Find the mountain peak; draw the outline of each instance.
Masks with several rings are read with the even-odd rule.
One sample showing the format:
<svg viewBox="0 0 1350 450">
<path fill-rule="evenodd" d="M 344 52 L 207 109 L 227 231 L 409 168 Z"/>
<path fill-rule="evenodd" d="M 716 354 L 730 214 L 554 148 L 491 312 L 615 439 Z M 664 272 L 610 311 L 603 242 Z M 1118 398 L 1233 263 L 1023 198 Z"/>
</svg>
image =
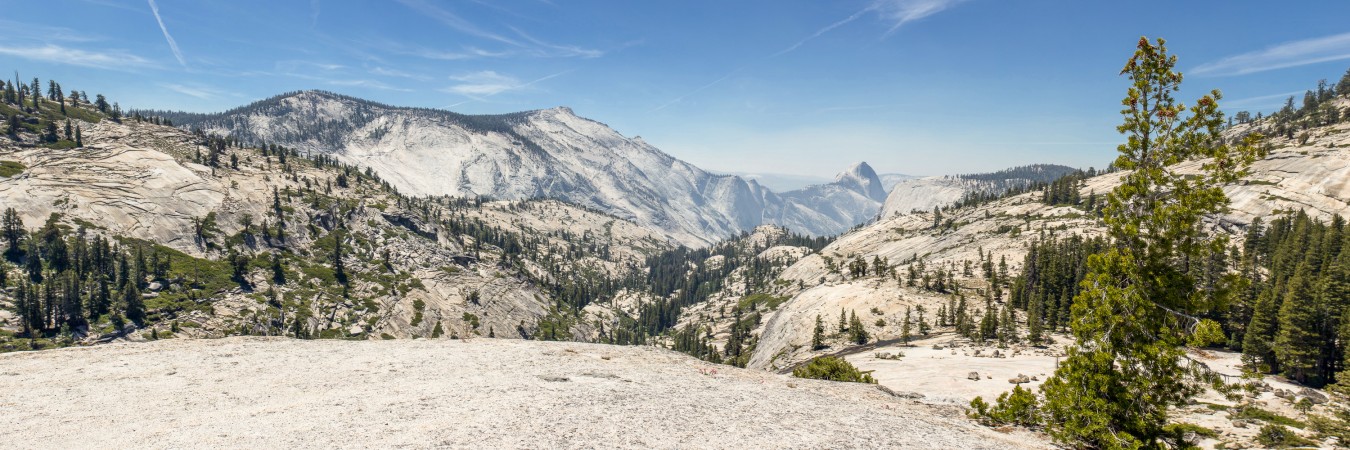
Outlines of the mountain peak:
<svg viewBox="0 0 1350 450">
<path fill-rule="evenodd" d="M 837 175 L 835 183 L 846 186 L 859 192 L 870 198 L 880 201 L 884 201 L 887 196 L 882 182 L 874 170 L 865 162 L 859 162 L 843 172 Z"/>
<path fill-rule="evenodd" d="M 861 179 L 870 179 L 878 177 L 873 168 L 865 162 L 858 162 L 845 171 L 836 176 L 836 180 L 841 180 L 846 177 L 849 177 Z"/>
</svg>

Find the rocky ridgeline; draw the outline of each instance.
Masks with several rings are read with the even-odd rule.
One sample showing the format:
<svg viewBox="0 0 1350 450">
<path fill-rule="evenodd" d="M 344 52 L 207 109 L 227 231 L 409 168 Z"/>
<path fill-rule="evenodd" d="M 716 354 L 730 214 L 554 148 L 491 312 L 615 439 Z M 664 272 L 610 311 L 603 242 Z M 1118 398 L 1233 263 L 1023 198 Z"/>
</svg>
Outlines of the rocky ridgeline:
<svg viewBox="0 0 1350 450">
<path fill-rule="evenodd" d="M 580 117 L 567 107 L 489 116 L 468 116 L 447 111 L 389 106 L 321 91 L 308 91 L 286 94 L 218 114 L 168 113 L 178 125 L 201 128 L 217 134 L 238 136 L 247 142 L 280 143 L 313 154 L 324 154 L 378 173 L 401 191 L 413 195 L 485 196 L 500 199 L 552 198 L 603 211 L 659 231 L 681 244 L 703 247 L 763 224 L 781 225 L 799 232 L 822 236 L 838 234 L 875 217 L 887 195 L 879 177 L 867 164 L 859 164 L 839 174 L 833 182 L 779 194 L 738 176 L 714 174 L 667 154 L 638 137 L 628 138 L 603 123 Z"/>
<path fill-rule="evenodd" d="M 144 242 L 162 246 L 166 255 L 178 254 L 168 277 L 145 281 L 143 288 L 151 319 L 139 329 L 116 330 L 102 320 L 74 333 L 76 340 L 92 341 L 114 337 L 138 340 L 173 335 L 205 337 L 248 334 L 330 337 L 395 338 L 472 336 L 532 337 L 557 309 L 560 279 L 582 271 L 617 280 L 641 265 L 647 254 L 671 248 L 663 235 L 599 212 L 552 201 L 487 202 L 445 198 L 409 200 L 358 169 L 294 157 L 283 163 L 275 151 L 227 147 L 214 168 L 201 156 L 210 152 L 208 139 L 175 128 L 127 119 L 82 121 L 84 148 L 51 148 L 30 145 L 37 137 L 0 138 L 0 161 L 16 162 L 24 169 L 0 180 L 0 208 L 14 207 L 25 228 L 33 231 L 53 218 L 71 234 L 79 230 L 121 242 Z M 593 321 L 575 320 L 552 338 L 567 339 L 589 335 Z M 335 281 L 332 256 L 340 239 L 348 283 Z M 0 315 L 0 333 L 16 333 L 20 328 L 11 314 Z M 228 262 L 243 257 L 245 273 L 234 278 Z M 284 281 L 273 276 L 273 254 L 279 260 Z M 51 335 L 52 343 L 70 338 Z M 0 294 L 0 304 L 14 301 Z"/>
</svg>

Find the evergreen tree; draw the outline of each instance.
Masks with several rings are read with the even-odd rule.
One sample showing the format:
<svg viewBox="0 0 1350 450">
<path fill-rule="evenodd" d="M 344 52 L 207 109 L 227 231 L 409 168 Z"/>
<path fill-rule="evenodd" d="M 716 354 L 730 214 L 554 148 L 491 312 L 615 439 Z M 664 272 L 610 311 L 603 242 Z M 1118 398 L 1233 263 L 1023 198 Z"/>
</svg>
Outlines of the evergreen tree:
<svg viewBox="0 0 1350 450">
<path fill-rule="evenodd" d="M 6 133 L 9 138 L 16 140 L 18 139 L 21 126 L 17 114 L 9 114 L 7 121 Z"/>
<path fill-rule="evenodd" d="M 926 320 L 924 315 L 925 311 L 924 307 L 921 305 L 916 307 L 916 311 L 918 316 L 918 330 L 921 335 L 926 336 L 930 333 L 930 324 Z"/>
<path fill-rule="evenodd" d="M 861 321 L 856 314 L 855 310 L 851 315 L 849 322 L 849 332 L 850 340 L 856 344 L 860 345 L 865 344 L 869 341 L 869 335 Z"/>
<path fill-rule="evenodd" d="M 912 338 L 911 325 L 911 310 L 909 306 L 906 307 L 904 322 L 902 323 L 901 338 L 902 343 L 908 344 Z"/>
<path fill-rule="evenodd" d="M 1014 313 L 1012 312 L 1011 305 L 1005 304 L 1002 309 L 1001 315 L 999 321 L 999 327 L 998 338 L 1000 345 L 1006 345 L 1017 341 L 1016 326 L 1014 319 Z"/>
<path fill-rule="evenodd" d="M 348 281 L 343 260 L 343 237 L 341 233 L 334 233 L 334 249 L 331 260 L 332 267 L 335 278 L 340 284 L 345 285 Z"/>
<path fill-rule="evenodd" d="M 121 290 L 122 298 L 122 302 L 125 307 L 125 317 L 138 326 L 143 326 L 145 322 L 146 314 L 145 306 L 136 280 L 128 276 Z"/>
<path fill-rule="evenodd" d="M 1304 263 L 1290 281 L 1278 314 L 1279 328 L 1275 340 L 1274 350 L 1286 376 L 1300 383 L 1308 383 L 1318 377 L 1317 368 L 1320 352 L 1321 336 L 1318 329 L 1321 314 L 1317 306 L 1311 284 L 1308 265 Z"/>
<path fill-rule="evenodd" d="M 284 270 L 279 253 L 273 251 L 271 258 L 272 278 L 272 282 L 277 285 L 281 285 L 286 283 L 285 271 Z"/>
<path fill-rule="evenodd" d="M 847 318 L 845 310 L 841 306 L 841 311 L 839 316 L 838 325 L 838 332 L 842 334 L 848 331 L 848 325 Z"/>
<path fill-rule="evenodd" d="M 818 313 L 816 316 L 815 323 L 813 330 L 812 345 L 812 350 L 820 350 L 826 347 L 824 343 L 824 325 L 821 317 Z"/>
<path fill-rule="evenodd" d="M 17 257 L 21 253 L 19 244 L 25 233 L 22 222 L 14 208 L 10 207 L 5 210 L 2 219 L 0 219 L 0 235 L 4 240 L 6 244 L 6 253 L 11 261 L 17 261 Z"/>
<path fill-rule="evenodd" d="M 1180 264 L 1228 248 L 1222 235 L 1209 235 L 1199 223 L 1204 215 L 1221 211 L 1228 203 L 1222 187 L 1243 175 L 1259 155 L 1259 135 L 1250 135 L 1232 147 L 1219 136 L 1224 121 L 1217 105 L 1218 90 L 1201 98 L 1188 110 L 1173 99 L 1183 77 L 1174 71 L 1176 57 L 1168 54 L 1161 38 L 1156 45 L 1141 37 L 1137 51 L 1122 71 L 1132 82 L 1122 112 L 1126 120 L 1117 130 L 1129 137 L 1113 166 L 1128 172 L 1107 199 L 1103 220 L 1116 246 L 1089 258 L 1084 288 L 1073 303 L 1071 329 L 1077 342 L 1053 376 L 1042 386 L 1050 435 L 1071 446 L 1115 448 L 1157 447 L 1164 436 L 1168 407 L 1180 406 L 1202 389 L 1203 368 L 1184 363 L 1184 344 L 1208 306 L 1223 300 L 1196 295 L 1195 282 Z M 1189 160 L 1206 160 L 1198 173 L 1181 176 L 1175 165 Z"/>
</svg>

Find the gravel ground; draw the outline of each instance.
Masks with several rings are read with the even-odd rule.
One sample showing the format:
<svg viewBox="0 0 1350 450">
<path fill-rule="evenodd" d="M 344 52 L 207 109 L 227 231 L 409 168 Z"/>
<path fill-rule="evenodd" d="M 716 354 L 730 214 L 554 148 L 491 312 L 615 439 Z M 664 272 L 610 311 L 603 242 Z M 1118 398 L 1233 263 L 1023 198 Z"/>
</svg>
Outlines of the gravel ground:
<svg viewBox="0 0 1350 450">
<path fill-rule="evenodd" d="M 7 447 L 36 448 L 142 447 L 147 448 L 359 448 L 364 447 L 541 448 L 889 448 L 998 449 L 1047 447 L 1042 439 L 1020 432 L 1006 434 L 974 425 L 954 410 L 918 404 L 866 385 L 808 380 L 708 364 L 658 348 L 499 340 L 302 341 L 266 338 L 231 338 L 218 340 L 171 340 L 0 355 L 0 424 Z"/>
</svg>

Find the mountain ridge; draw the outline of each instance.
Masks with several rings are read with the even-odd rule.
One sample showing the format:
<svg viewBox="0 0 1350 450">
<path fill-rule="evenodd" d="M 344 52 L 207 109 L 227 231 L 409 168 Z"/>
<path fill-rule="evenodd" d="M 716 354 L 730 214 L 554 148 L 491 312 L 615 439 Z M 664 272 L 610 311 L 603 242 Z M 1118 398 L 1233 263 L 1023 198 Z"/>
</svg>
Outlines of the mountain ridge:
<svg viewBox="0 0 1350 450">
<path fill-rule="evenodd" d="M 578 116 L 566 106 L 496 115 L 467 115 L 436 109 L 391 106 L 326 91 L 294 91 L 214 114 L 149 111 L 145 113 L 165 117 L 182 127 L 230 136 L 252 143 L 277 143 L 313 154 L 325 154 L 376 171 L 402 192 L 414 195 L 471 195 L 505 199 L 554 198 L 599 210 L 654 227 L 684 245 L 703 246 L 765 223 L 779 225 L 812 235 L 835 235 L 874 217 L 884 198 L 880 180 L 869 166 L 865 174 L 837 179 L 835 183 L 780 193 L 738 176 L 714 174 L 671 156 L 638 137 L 628 138 L 599 121 Z"/>
</svg>

